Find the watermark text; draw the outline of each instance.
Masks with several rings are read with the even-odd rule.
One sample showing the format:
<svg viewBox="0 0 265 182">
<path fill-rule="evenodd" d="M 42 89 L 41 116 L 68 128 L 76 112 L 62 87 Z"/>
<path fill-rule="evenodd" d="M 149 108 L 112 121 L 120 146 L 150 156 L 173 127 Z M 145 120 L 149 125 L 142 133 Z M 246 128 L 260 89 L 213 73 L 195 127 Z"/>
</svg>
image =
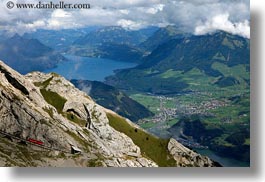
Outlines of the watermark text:
<svg viewBox="0 0 265 182">
<path fill-rule="evenodd" d="M 38 3 L 16 3 L 12 1 L 8 1 L 6 4 L 6 7 L 9 9 L 15 9 L 13 8 L 20 9 L 89 9 L 91 8 L 90 4 L 78 3 L 73 4 L 69 3 L 65 3 L 64 1 L 61 1 L 57 3 L 51 2 L 53 1 L 47 2 L 43 2 L 39 1 Z"/>
</svg>

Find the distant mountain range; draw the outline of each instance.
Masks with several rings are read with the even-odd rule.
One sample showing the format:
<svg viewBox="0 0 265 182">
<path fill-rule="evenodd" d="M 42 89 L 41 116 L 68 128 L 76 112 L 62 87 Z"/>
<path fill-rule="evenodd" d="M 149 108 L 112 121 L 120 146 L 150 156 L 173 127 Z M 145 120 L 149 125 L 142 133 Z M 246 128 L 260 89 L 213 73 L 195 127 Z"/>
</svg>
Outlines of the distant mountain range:
<svg viewBox="0 0 265 182">
<path fill-rule="evenodd" d="M 188 33 L 186 33 L 179 27 L 172 25 L 171 25 L 164 27 L 160 28 L 156 31 L 143 42 L 140 45 L 141 48 L 147 51 L 151 51 L 151 52 L 155 49 L 160 45 L 165 43 L 172 39 L 182 38 L 187 37 L 192 35 Z"/>
<path fill-rule="evenodd" d="M 23 74 L 33 71 L 41 71 L 55 67 L 60 61 L 66 61 L 66 58 L 52 49 L 52 48 L 46 46 L 36 39 L 30 39 L 20 36 L 17 34 L 12 37 L 4 39 L 5 40 L 0 41 L 0 59 L 4 60 L 7 64 Z"/>
<path fill-rule="evenodd" d="M 94 57 L 98 57 L 128 62 L 138 62 L 146 55 L 145 51 L 139 45 L 148 39 L 158 28 L 154 27 L 151 27 L 144 29 L 136 31 L 126 30 L 120 27 L 104 27 L 100 29 L 90 32 L 86 35 L 81 37 L 76 40 L 68 51 L 69 54 L 73 54 L 81 56 Z"/>
<path fill-rule="evenodd" d="M 129 30 L 127 30 L 121 27 L 115 26 L 111 26 L 109 27 L 104 27 L 94 31 L 89 32 L 89 33 L 82 37 L 81 37 L 74 42 L 75 45 L 101 45 L 105 43 L 112 43 L 124 45 L 138 45 L 143 42 L 154 33 L 157 29 L 158 28 L 152 27 L 135 31 Z"/>
<path fill-rule="evenodd" d="M 90 27 L 77 29 L 73 29 L 53 30 L 42 30 L 44 29 L 37 30 L 34 32 L 26 33 L 22 36 L 25 38 L 32 39 L 37 39 L 42 43 L 45 45 L 50 47 L 57 51 L 61 51 L 62 52 L 66 50 L 70 46 L 79 38 L 84 36 L 90 32 L 98 29 L 101 27 L 94 26 L 96 27 Z"/>
<path fill-rule="evenodd" d="M 69 48 L 67 52 L 67 54 L 85 57 L 92 57 L 110 59 L 118 61 L 129 62 L 139 62 L 142 58 L 144 54 L 144 52 L 140 49 L 134 46 L 129 45 L 125 44 L 109 43 L 105 43 L 101 45 L 74 45 Z"/>
<path fill-rule="evenodd" d="M 236 78 L 230 77 L 226 77 L 219 71 L 213 67 L 214 63 L 220 63 L 230 67 L 238 65 L 246 65 L 246 71 L 249 72 L 250 47 L 249 40 L 241 37 L 224 32 L 216 32 L 218 33 L 200 36 L 191 36 L 185 37 L 178 35 L 173 37 L 165 43 L 160 44 L 151 54 L 144 58 L 138 66 L 134 68 L 120 71 L 115 76 L 107 78 L 107 83 L 111 84 L 119 88 L 127 90 L 134 90 L 156 94 L 172 94 L 177 93 L 188 87 L 190 85 L 183 78 L 188 76 L 187 72 L 196 69 L 210 77 L 219 77 L 219 83 L 215 83 L 221 86 L 225 86 L 225 83 L 232 84 L 236 84 L 237 82 Z M 249 82 L 249 79 L 244 81 Z"/>
</svg>

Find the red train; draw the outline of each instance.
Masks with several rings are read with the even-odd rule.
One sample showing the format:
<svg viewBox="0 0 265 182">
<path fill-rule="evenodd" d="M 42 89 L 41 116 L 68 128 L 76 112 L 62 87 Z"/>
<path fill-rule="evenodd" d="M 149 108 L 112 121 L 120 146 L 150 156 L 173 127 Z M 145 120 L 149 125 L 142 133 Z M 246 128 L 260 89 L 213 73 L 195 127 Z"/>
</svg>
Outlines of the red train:
<svg viewBox="0 0 265 182">
<path fill-rule="evenodd" d="M 40 145 L 44 145 L 45 144 L 41 141 L 30 138 L 28 138 L 27 141 L 34 144 Z"/>
</svg>

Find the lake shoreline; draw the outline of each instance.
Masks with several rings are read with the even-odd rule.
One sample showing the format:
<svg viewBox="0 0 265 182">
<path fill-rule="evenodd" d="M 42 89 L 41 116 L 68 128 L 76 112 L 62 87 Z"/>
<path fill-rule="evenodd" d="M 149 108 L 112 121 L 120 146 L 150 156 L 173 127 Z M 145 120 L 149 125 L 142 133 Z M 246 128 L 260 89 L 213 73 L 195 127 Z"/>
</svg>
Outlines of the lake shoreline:
<svg viewBox="0 0 265 182">
<path fill-rule="evenodd" d="M 215 161 L 219 163 L 224 167 L 250 167 L 250 163 L 237 160 L 232 158 L 224 157 L 220 156 L 213 151 L 209 149 L 193 149 L 193 150 L 202 155 L 208 156 L 210 158 Z"/>
<path fill-rule="evenodd" d="M 78 79 L 94 81 L 101 81 L 101 82 L 105 81 L 105 78 L 109 76 L 114 75 L 116 70 L 118 70 L 130 68 L 137 66 L 139 64 L 135 63 L 117 61 L 109 59 L 85 57 L 70 55 L 65 54 L 64 57 L 69 61 L 61 62 L 54 68 L 45 70 L 43 71 L 46 73 L 54 72 L 56 73 L 63 76 L 67 79 L 69 80 L 74 79 Z"/>
</svg>

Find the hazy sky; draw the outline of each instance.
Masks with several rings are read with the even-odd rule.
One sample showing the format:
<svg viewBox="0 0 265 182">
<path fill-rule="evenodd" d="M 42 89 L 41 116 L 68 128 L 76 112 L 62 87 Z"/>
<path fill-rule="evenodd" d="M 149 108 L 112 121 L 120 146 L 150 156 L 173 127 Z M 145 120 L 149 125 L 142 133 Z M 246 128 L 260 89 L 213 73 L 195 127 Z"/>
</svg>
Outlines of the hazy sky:
<svg viewBox="0 0 265 182">
<path fill-rule="evenodd" d="M 196 34 L 203 34 L 217 30 L 223 30 L 249 38 L 250 34 L 250 9 L 249 0 L 187 0 L 183 1 L 163 0 L 65 0 L 64 3 L 87 3 L 91 4 L 91 9 L 77 10 L 40 10 L 34 9 L 30 10 L 22 9 L 10 9 L 6 8 L 6 3 L 10 0 L 0 0 L 0 30 L 7 30 L 11 32 L 16 32 L 21 33 L 31 31 L 38 29 L 59 29 L 84 27 L 94 25 L 116 25 L 131 29 L 137 29 L 152 25 L 153 26 L 165 26 L 170 24 L 174 24 L 182 27 L 187 31 Z M 26 2 L 39 2 L 39 0 L 13 0 L 11 1 L 21 3 Z M 48 0 L 42 0 L 42 2 L 49 2 Z M 53 0 L 54 3 L 61 0 Z"/>
</svg>

